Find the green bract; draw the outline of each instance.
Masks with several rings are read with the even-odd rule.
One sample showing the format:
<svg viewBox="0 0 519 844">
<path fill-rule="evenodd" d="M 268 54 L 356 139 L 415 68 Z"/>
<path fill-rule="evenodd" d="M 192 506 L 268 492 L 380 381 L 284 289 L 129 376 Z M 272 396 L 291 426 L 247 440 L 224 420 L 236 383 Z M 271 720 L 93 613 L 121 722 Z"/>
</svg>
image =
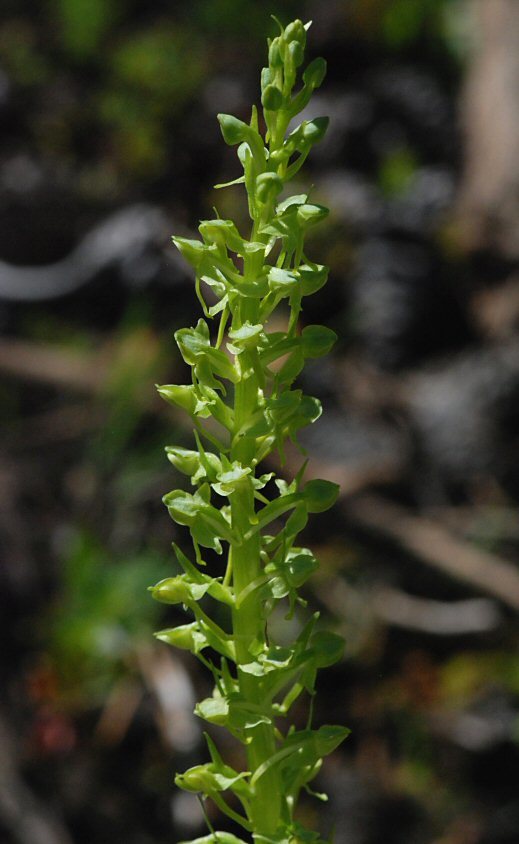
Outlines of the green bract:
<svg viewBox="0 0 519 844">
<path fill-rule="evenodd" d="M 245 184 L 252 227 L 249 238 L 242 235 L 233 221 L 217 218 L 200 222 L 201 241 L 177 237 L 173 241 L 195 273 L 195 289 L 204 313 L 195 326 L 174 333 L 180 353 L 192 372 L 192 384 L 159 386 L 160 396 L 191 416 L 195 429 L 195 447 L 167 446 L 166 455 L 177 471 L 191 478 L 191 491 L 176 489 L 163 497 L 173 521 L 189 529 L 193 546 L 192 560 L 174 545 L 180 572 L 157 583 L 150 591 L 158 601 L 183 607 L 188 617 L 185 624 L 156 633 L 158 640 L 191 652 L 210 668 L 215 682 L 213 695 L 196 705 L 196 714 L 208 723 L 228 730 L 244 747 L 247 771 L 235 771 L 222 760 L 211 738 L 207 737 L 211 761 L 176 776 L 177 786 L 210 797 L 223 812 L 244 829 L 245 838 L 214 831 L 191 844 L 244 844 L 252 839 L 258 844 L 323 843 L 318 834 L 304 829 L 294 818 L 299 793 L 317 775 L 324 756 L 334 750 L 349 732 L 341 726 L 298 729 L 287 723 L 293 704 L 302 693 L 315 694 L 316 671 L 341 659 L 342 638 L 316 628 L 317 614 L 310 619 L 291 646 L 277 646 L 268 630 L 269 617 L 279 602 L 285 602 L 290 616 L 303 601 L 298 591 L 319 565 L 312 552 L 295 544 L 310 515 L 333 507 L 339 487 L 326 480 L 303 481 L 304 467 L 290 483 L 259 466 L 276 449 L 283 463 L 283 446 L 287 438 L 296 443 L 299 430 L 317 420 L 321 413 L 320 402 L 293 385 L 307 360 L 328 354 L 337 336 L 327 327 L 300 324 L 303 299 L 323 287 L 329 270 L 305 254 L 305 233 L 325 218 L 329 211 L 303 194 L 291 195 L 286 189 L 313 146 L 324 137 L 329 120 L 323 116 L 303 121 L 288 134 L 289 124 L 308 103 L 312 93 L 323 81 L 327 65 L 317 58 L 297 77 L 303 61 L 308 26 L 296 19 L 269 43 L 268 64 L 261 74 L 264 137 L 255 107 L 249 124 L 226 113 L 218 116 L 225 143 L 236 147 L 243 174 L 227 185 Z M 203 556 L 206 548 L 223 556 L 224 566 L 214 577 Z M 269 330 L 269 319 L 279 306 L 286 317 L 285 330 Z"/>
</svg>

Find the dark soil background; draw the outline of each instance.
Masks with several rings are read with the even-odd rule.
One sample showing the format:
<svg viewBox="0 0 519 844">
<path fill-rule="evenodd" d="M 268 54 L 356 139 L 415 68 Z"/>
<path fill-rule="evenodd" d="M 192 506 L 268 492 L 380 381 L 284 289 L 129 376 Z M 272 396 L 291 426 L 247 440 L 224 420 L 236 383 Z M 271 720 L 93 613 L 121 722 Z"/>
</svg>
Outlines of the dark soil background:
<svg viewBox="0 0 519 844">
<path fill-rule="evenodd" d="M 308 799 L 301 812 L 339 844 L 513 844 L 519 842 L 519 569 L 519 336 L 519 152 L 518 0 L 322 0 L 318 2 L 85 0 L 4 0 L 0 14 L 0 406 L 1 653 L 0 662 L 0 842 L 10 844 L 169 844 L 204 834 L 201 805 L 173 788 L 173 773 L 205 758 L 200 725 L 191 713 L 209 681 L 194 661 L 155 643 L 151 631 L 176 619 L 151 601 L 145 589 L 172 570 L 171 540 L 183 541 L 159 500 L 178 480 L 162 453 L 165 444 L 189 441 L 183 423 L 156 397 L 153 384 L 184 380 L 172 332 L 198 318 L 192 278 L 170 244 L 170 233 L 190 234 L 216 203 L 222 216 L 245 219 L 240 188 L 218 192 L 211 187 L 238 175 L 234 154 L 221 140 L 215 114 L 225 110 L 246 119 L 257 93 L 266 37 L 276 32 L 269 14 L 313 20 L 308 53 L 327 57 L 329 74 L 306 116 L 331 115 L 330 134 L 310 159 L 302 179 L 332 211 L 308 251 L 331 268 L 331 282 L 305 309 L 304 322 L 329 324 L 341 338 L 331 359 L 306 369 L 301 386 L 324 401 L 324 416 L 306 438 L 315 473 L 341 481 L 342 497 L 333 512 L 314 519 L 304 538 L 318 552 L 322 567 L 305 592 L 310 606 L 346 637 L 346 659 L 322 675 L 315 722 L 346 723 L 353 734 L 325 765 L 316 786 L 330 795 L 327 804 Z"/>
</svg>

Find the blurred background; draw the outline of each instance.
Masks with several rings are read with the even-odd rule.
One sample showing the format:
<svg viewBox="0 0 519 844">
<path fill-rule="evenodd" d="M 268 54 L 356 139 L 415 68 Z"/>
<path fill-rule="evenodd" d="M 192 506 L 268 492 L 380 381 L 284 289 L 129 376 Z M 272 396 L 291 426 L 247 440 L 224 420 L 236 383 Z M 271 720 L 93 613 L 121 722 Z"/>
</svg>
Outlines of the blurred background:
<svg viewBox="0 0 519 844">
<path fill-rule="evenodd" d="M 345 660 L 322 676 L 315 722 L 346 723 L 354 733 L 324 768 L 316 787 L 329 793 L 329 803 L 307 802 L 302 813 L 339 844 L 516 844 L 519 840 L 519 569 L 519 2 L 512 0 L 191 0 L 190 4 L 155 0 L 4 0 L 0 17 L 0 410 L 1 649 L 0 670 L 0 841 L 8 844 L 167 844 L 203 834 L 203 813 L 196 799 L 173 791 L 173 772 L 206 758 L 193 702 L 208 692 L 208 678 L 193 660 L 154 642 L 151 632 L 178 619 L 151 601 L 144 588 L 173 571 L 170 542 L 183 539 L 159 501 L 179 481 L 163 455 L 163 445 L 189 441 L 184 422 L 156 397 L 153 385 L 186 379 L 171 335 L 199 317 L 190 274 L 169 243 L 171 232 L 190 236 L 216 203 L 221 215 L 245 220 L 241 188 L 218 192 L 211 186 L 239 175 L 233 152 L 222 143 L 215 114 L 223 110 L 247 119 L 258 90 L 266 37 L 276 32 L 269 14 L 313 20 L 308 54 L 326 56 L 330 74 L 305 116 L 331 115 L 330 135 L 314 152 L 302 178 L 314 197 L 333 209 L 307 252 L 332 268 L 327 289 L 306 300 L 305 323 L 324 322 L 340 335 L 334 357 L 306 369 L 301 386 L 324 401 L 325 414 L 305 439 L 313 457 L 311 472 L 342 482 L 342 498 L 332 513 L 315 518 L 303 539 L 317 551 L 323 566 L 305 591 L 310 607 L 347 638 Z"/>
</svg>

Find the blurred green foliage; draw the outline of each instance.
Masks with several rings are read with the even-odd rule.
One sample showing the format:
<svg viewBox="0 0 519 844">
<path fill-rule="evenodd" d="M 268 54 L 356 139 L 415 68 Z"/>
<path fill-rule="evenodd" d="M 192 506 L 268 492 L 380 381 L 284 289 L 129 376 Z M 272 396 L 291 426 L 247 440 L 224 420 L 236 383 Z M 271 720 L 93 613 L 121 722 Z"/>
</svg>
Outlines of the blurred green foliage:
<svg viewBox="0 0 519 844">
<path fill-rule="evenodd" d="M 418 167 L 418 162 L 413 151 L 406 147 L 402 147 L 395 150 L 388 154 L 381 163 L 379 170 L 378 179 L 380 187 L 384 195 L 388 197 L 397 196 L 405 192 L 412 182 Z"/>
<path fill-rule="evenodd" d="M 159 612 L 156 603 L 148 597 L 147 588 L 150 580 L 167 573 L 168 567 L 163 554 L 152 550 L 122 556 L 104 546 L 93 533 L 77 532 L 65 544 L 59 593 L 56 604 L 52 607 L 49 628 L 48 651 L 58 672 L 63 699 L 71 698 L 77 702 L 83 700 L 89 706 L 103 700 L 115 678 L 132 670 L 135 650 L 139 642 L 149 640 L 149 632 L 157 623 Z"/>
<path fill-rule="evenodd" d="M 83 59 L 93 57 L 98 50 L 103 39 L 121 19 L 126 10 L 124 0 L 52 0 L 51 10 L 57 24 L 62 49 L 75 59 Z"/>
<path fill-rule="evenodd" d="M 2 58 L 2 65 L 15 83 L 20 86 L 38 86 L 47 82 L 50 74 L 50 64 L 46 55 L 37 45 L 37 30 L 29 20 L 21 18 L 13 17 L 2 22 L 0 26 L 0 54 Z"/>
<path fill-rule="evenodd" d="M 108 58 L 105 78 L 107 83 L 98 93 L 96 104 L 102 122 L 109 128 L 114 155 L 121 167 L 137 174 L 158 175 L 164 168 L 167 148 L 175 148 L 168 119 L 193 100 L 207 74 L 207 57 L 203 42 L 195 33 L 180 30 L 167 20 L 158 22 L 147 30 L 132 33 L 118 40 Z"/>
</svg>

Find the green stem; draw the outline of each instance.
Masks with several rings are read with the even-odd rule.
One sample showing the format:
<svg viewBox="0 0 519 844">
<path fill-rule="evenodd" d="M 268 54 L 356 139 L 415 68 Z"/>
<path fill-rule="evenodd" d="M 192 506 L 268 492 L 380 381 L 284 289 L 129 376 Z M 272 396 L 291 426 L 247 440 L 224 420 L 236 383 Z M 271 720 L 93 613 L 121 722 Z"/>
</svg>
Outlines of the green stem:
<svg viewBox="0 0 519 844">
<path fill-rule="evenodd" d="M 242 593 L 264 573 L 260 557 L 261 539 L 259 532 L 249 533 L 255 517 L 254 487 L 250 481 L 246 487 L 235 491 L 231 499 L 232 526 L 234 534 L 242 539 L 241 545 L 232 545 L 231 552 L 234 591 L 238 595 Z M 262 698 L 261 678 L 243 672 L 239 666 L 252 662 L 251 646 L 267 648 L 267 639 L 260 590 L 252 590 L 233 611 L 233 630 L 238 668 L 238 680 L 241 694 L 246 701 L 256 705 Z M 271 768 L 256 784 L 250 801 L 250 818 L 254 831 L 266 835 L 273 835 L 280 824 L 281 808 L 281 790 L 277 771 Z M 277 751 L 273 726 L 262 724 L 246 731 L 248 766 L 252 774 L 264 765 Z M 244 368 L 244 374 L 235 388 L 235 431 L 239 431 L 256 408 L 258 399 L 258 382 L 252 366 Z M 230 459 L 239 461 L 245 465 L 252 465 L 255 457 L 255 441 L 251 438 L 236 436 Z"/>
</svg>

